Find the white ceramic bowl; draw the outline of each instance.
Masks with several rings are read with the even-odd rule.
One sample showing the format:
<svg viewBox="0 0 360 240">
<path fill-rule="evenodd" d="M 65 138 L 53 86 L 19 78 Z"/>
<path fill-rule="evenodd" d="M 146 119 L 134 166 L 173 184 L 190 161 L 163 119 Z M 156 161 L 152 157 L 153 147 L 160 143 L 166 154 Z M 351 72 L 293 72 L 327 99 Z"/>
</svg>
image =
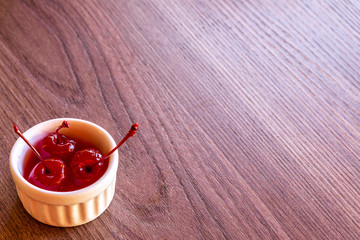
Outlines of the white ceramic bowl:
<svg viewBox="0 0 360 240">
<path fill-rule="evenodd" d="M 115 189 L 116 175 L 118 164 L 118 151 L 114 152 L 109 159 L 109 165 L 107 170 L 103 176 L 95 183 L 85 188 L 79 190 L 66 192 L 58 192 L 45 190 L 37 187 L 31 184 L 23 177 L 24 165 L 24 160 L 31 150 L 20 137 L 15 143 L 10 154 L 10 168 L 13 179 L 15 183 L 18 195 L 24 207 L 29 214 L 39 221 L 49 225 L 63 227 L 68 227 L 80 225 L 88 222 L 94 219 L 104 212 L 109 205 L 113 198 Z M 60 133 L 68 136 L 72 136 L 90 143 L 94 144 L 101 152 L 106 153 L 117 145 L 109 133 L 101 127 L 93 123 L 84 120 L 69 118 L 61 118 L 47 121 L 40 123 L 24 132 L 24 136 L 33 144 L 37 142 L 52 132 L 65 120 L 69 121 L 70 127 L 66 129 L 61 129 Z"/>
</svg>

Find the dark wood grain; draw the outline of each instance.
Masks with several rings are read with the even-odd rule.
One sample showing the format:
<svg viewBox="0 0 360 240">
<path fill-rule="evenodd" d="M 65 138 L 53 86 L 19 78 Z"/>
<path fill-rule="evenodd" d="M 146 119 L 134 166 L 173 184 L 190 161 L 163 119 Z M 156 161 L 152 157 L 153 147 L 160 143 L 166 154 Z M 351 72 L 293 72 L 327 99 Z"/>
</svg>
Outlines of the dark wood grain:
<svg viewBox="0 0 360 240">
<path fill-rule="evenodd" d="M 0 0 L 0 104 L 1 122 L 0 151 L 3 163 L 0 167 L 0 239 L 276 239 L 360 239 L 360 3 L 356 1 L 232 1 L 228 0 L 164 1 L 14 1 Z M 11 127 L 14 122 L 25 130 L 42 121 L 58 117 L 74 117 L 88 120 L 103 126 L 119 141 L 134 121 L 140 122 L 140 132 L 120 149 L 120 160 L 115 197 L 109 208 L 96 220 L 76 228 L 55 228 L 37 222 L 24 210 L 18 197 L 9 171 L 8 156 L 16 137 Z"/>
</svg>

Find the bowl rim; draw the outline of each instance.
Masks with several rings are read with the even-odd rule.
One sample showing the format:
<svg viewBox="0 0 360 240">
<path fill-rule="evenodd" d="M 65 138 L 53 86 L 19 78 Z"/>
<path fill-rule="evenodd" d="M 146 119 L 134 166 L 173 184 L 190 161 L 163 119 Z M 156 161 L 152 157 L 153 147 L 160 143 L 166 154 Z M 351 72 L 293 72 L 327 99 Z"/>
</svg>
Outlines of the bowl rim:
<svg viewBox="0 0 360 240">
<path fill-rule="evenodd" d="M 19 137 L 14 144 L 9 155 L 9 162 L 10 168 L 16 187 L 21 189 L 23 193 L 27 194 L 31 198 L 36 199 L 37 201 L 52 205 L 69 205 L 87 201 L 103 192 L 116 178 L 116 174 L 118 166 L 118 149 L 109 157 L 109 164 L 107 170 L 101 178 L 94 183 L 84 188 L 78 190 L 63 192 L 51 191 L 40 188 L 28 182 L 20 172 L 17 166 L 18 159 L 17 154 L 17 150 L 27 144 Z M 109 142 L 112 148 L 117 145 L 111 135 L 102 127 L 92 122 L 76 118 L 57 118 L 55 119 L 51 119 L 37 124 L 27 130 L 22 134 L 29 139 L 36 134 L 39 129 L 43 129 L 44 126 L 53 125 L 60 125 L 65 120 L 69 121 L 71 127 L 71 122 L 75 122 L 85 124 L 101 132 Z"/>
</svg>

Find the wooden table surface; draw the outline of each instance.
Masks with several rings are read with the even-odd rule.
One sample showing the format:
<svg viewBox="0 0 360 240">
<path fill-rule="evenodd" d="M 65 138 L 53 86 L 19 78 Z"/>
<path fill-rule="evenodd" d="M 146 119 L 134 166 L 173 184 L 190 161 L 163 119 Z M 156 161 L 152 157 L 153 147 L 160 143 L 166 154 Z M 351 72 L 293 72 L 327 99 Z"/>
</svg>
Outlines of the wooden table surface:
<svg viewBox="0 0 360 240">
<path fill-rule="evenodd" d="M 82 1 L 14 1 L 0 0 L 0 111 L 1 115 L 0 214 L 0 239 L 360 239 L 360 2 L 356 0 L 302 1 L 219 0 L 151 1 L 142 0 Z M 81 118 L 98 124 L 108 130 L 118 142 L 134 122 L 140 122 L 139 132 L 121 148 L 115 196 L 109 208 L 97 219 L 80 227 L 60 228 L 45 225 L 33 219 L 24 209 L 18 197 L 9 169 L 8 155 L 17 137 L 12 129 L 13 122 L 25 130 L 40 122 L 57 117 Z"/>
</svg>

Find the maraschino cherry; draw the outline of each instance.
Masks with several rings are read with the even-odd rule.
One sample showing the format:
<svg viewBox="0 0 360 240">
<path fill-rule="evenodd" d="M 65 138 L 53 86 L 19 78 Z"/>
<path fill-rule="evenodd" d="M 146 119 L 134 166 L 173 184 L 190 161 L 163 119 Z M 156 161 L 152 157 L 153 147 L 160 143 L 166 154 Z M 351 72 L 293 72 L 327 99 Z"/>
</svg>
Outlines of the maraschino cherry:
<svg viewBox="0 0 360 240">
<path fill-rule="evenodd" d="M 131 126 L 129 131 L 126 136 L 122 139 L 118 145 L 108 153 L 103 156 L 97 149 L 87 148 L 77 151 L 74 155 L 70 163 L 70 168 L 73 174 L 74 180 L 74 184 L 79 187 L 86 187 L 94 182 L 107 170 L 103 168 L 104 162 L 106 159 L 128 139 L 133 136 L 134 136 L 137 131 L 139 125 L 136 123 Z"/>
<path fill-rule="evenodd" d="M 43 139 L 42 144 L 42 148 L 48 153 L 52 156 L 58 156 L 56 157 L 64 156 L 64 154 L 68 154 L 74 152 L 76 143 L 75 141 L 61 134 L 59 134 L 59 130 L 63 128 L 69 128 L 69 122 L 67 121 L 63 121 L 63 123 L 57 128 L 55 132 L 52 133 Z"/>
<path fill-rule="evenodd" d="M 14 130 L 27 144 L 38 158 L 39 158 L 40 162 L 34 166 L 29 176 L 28 181 L 34 185 L 44 189 L 54 191 L 60 191 L 65 181 L 65 177 L 67 173 L 66 167 L 64 163 L 61 159 L 53 157 L 48 158 L 44 160 L 43 158 L 35 148 L 23 135 L 15 124 L 13 126 Z"/>
</svg>

